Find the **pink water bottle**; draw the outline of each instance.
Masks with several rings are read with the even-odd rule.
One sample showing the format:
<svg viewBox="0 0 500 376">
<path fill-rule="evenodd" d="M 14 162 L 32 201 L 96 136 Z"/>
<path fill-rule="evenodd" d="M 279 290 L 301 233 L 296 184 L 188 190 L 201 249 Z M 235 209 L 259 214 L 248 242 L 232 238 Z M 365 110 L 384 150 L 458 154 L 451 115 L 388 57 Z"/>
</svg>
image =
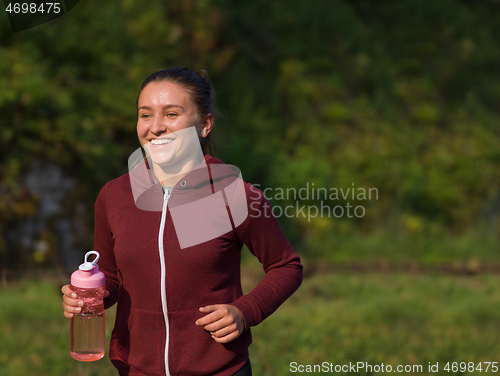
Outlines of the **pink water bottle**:
<svg viewBox="0 0 500 376">
<path fill-rule="evenodd" d="M 90 251 L 85 254 L 84 263 L 79 266 L 79 270 L 75 271 L 71 276 L 71 288 L 76 294 L 78 299 L 83 300 L 84 304 L 80 313 L 74 315 L 70 324 L 70 354 L 74 359 L 87 362 L 101 359 L 105 354 L 105 315 L 103 301 L 105 290 L 105 275 L 99 269 L 97 263 L 100 256 L 98 252 L 94 251 Z M 96 256 L 92 262 L 88 262 L 88 257 L 93 254 Z"/>
</svg>

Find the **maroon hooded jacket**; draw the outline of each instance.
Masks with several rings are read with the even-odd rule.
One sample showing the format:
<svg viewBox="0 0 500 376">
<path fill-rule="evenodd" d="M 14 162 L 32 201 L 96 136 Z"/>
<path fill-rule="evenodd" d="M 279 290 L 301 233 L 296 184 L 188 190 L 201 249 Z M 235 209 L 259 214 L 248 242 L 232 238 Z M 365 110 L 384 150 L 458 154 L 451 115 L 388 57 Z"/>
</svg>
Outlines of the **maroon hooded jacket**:
<svg viewBox="0 0 500 376">
<path fill-rule="evenodd" d="M 110 359 L 122 375 L 211 375 L 230 376 L 241 368 L 248 359 L 248 348 L 252 341 L 250 327 L 258 324 L 275 311 L 299 286 L 302 280 L 302 267 L 300 260 L 282 231 L 275 217 L 269 215 L 269 203 L 260 190 L 244 182 L 249 213 L 245 220 L 230 231 L 216 238 L 193 246 L 181 248 L 175 229 L 167 197 L 161 211 L 139 210 L 134 199 L 128 173 L 106 184 L 99 193 L 95 206 L 95 248 L 101 255 L 99 266 L 106 276 L 106 281 L 110 296 L 104 300 L 106 309 L 118 302 L 116 321 L 112 334 L 109 352 Z M 215 304 L 230 304 L 242 311 L 246 330 L 236 339 L 226 344 L 217 343 L 203 327 L 195 325 L 196 320 L 207 314 L 198 311 L 200 307 Z M 240 260 L 243 243 L 259 259 L 266 274 L 256 287 L 247 295 L 243 295 L 240 280 Z M 185 190 L 197 184 L 196 173 L 190 172 L 174 187 L 169 200 L 179 191 L 181 182 Z M 224 162 L 205 154 L 205 161 L 209 169 Z"/>
</svg>

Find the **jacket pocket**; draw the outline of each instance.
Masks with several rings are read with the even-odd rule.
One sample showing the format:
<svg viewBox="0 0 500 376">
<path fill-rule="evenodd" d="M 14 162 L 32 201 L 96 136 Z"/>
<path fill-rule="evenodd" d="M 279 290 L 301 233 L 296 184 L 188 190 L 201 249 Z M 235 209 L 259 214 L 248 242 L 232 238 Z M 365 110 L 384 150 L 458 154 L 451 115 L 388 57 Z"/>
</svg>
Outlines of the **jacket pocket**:
<svg viewBox="0 0 500 376">
<path fill-rule="evenodd" d="M 241 340 L 246 340 L 247 336 L 241 336 L 234 340 L 226 344 L 219 343 L 214 340 L 209 332 L 205 331 L 203 327 L 195 324 L 196 320 L 206 315 L 197 310 L 188 310 L 169 312 L 169 368 L 171 373 L 177 375 L 195 375 L 210 374 L 214 373 L 230 363 L 236 358 L 239 353 L 245 351 L 249 344 L 242 346 Z"/>
<path fill-rule="evenodd" d="M 133 369 L 140 371 L 147 374 L 161 375 L 165 374 L 164 356 L 165 344 L 165 328 L 163 314 L 162 312 L 152 311 L 134 307 L 123 307 L 117 314 L 115 325 L 112 335 L 110 346 L 110 358 L 121 361 L 128 365 Z"/>
</svg>

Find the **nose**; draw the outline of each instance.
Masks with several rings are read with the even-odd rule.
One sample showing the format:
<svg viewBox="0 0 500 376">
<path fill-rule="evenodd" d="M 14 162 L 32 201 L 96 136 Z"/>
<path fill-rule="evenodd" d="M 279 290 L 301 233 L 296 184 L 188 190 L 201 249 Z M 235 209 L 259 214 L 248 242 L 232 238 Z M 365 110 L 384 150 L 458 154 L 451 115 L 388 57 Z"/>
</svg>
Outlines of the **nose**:
<svg viewBox="0 0 500 376">
<path fill-rule="evenodd" d="M 151 132 L 157 136 L 167 132 L 168 130 L 167 126 L 163 123 L 163 119 L 160 115 L 160 117 L 155 117 L 150 129 Z"/>
</svg>

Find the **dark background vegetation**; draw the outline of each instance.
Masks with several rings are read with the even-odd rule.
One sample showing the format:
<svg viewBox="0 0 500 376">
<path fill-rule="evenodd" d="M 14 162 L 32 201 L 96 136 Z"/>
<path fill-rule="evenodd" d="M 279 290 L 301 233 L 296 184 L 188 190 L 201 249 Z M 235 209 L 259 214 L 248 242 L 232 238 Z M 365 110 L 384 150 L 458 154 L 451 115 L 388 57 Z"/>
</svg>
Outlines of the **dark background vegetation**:
<svg viewBox="0 0 500 376">
<path fill-rule="evenodd" d="M 331 188 L 378 188 L 378 200 L 323 200 L 325 206 L 363 205 L 367 213 L 361 218 L 325 216 L 313 219 L 280 217 L 284 229 L 302 256 L 337 261 L 374 260 L 432 262 L 478 262 L 498 260 L 498 234 L 500 227 L 500 112 L 500 52 L 496 30 L 500 20 L 500 2 L 493 0 L 385 1 L 381 2 L 328 0 L 283 2 L 181 1 L 126 1 L 114 2 L 81 1 L 70 13 L 45 25 L 13 34 L 3 13 L 0 40 L 0 260 L 3 270 L 55 265 L 70 268 L 77 264 L 83 251 L 92 248 L 93 203 L 99 190 L 107 181 L 127 172 L 127 157 L 139 146 L 135 131 L 136 114 L 135 101 L 139 86 L 148 74 L 164 67 L 181 66 L 207 70 L 216 90 L 218 108 L 227 116 L 216 124 L 215 137 L 219 147 L 216 156 L 241 168 L 244 179 L 265 188 L 302 188 L 308 186 Z M 53 210 L 43 214 L 44 196 L 58 189 L 62 192 L 52 200 Z M 308 199 L 299 204 L 320 206 L 320 201 Z M 274 205 L 285 206 L 296 202 L 272 200 Z M 50 184 L 52 174 L 58 175 L 61 182 Z"/>
</svg>

